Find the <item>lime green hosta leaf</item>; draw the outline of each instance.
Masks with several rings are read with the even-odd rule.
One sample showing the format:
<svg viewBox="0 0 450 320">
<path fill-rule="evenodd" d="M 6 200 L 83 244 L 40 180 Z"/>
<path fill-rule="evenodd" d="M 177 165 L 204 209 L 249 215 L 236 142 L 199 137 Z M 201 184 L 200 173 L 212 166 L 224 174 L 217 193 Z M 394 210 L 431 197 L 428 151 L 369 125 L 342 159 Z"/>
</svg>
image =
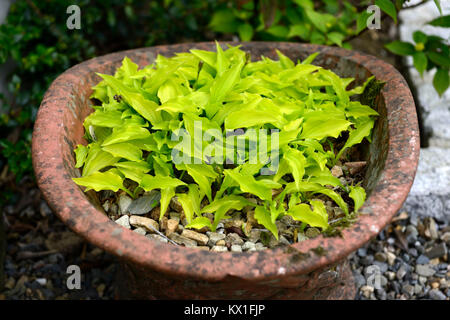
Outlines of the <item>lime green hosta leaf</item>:
<svg viewBox="0 0 450 320">
<path fill-rule="evenodd" d="M 210 66 L 210 67 L 215 68 L 216 59 L 217 53 L 203 50 L 191 49 L 190 52 L 199 59 Z"/>
<path fill-rule="evenodd" d="M 115 166 L 120 169 L 121 168 L 123 168 L 131 170 L 138 172 L 146 173 L 151 170 L 151 168 L 149 164 L 147 162 L 143 161 L 121 161 L 123 162 L 119 162 L 115 163 Z"/>
<path fill-rule="evenodd" d="M 80 144 L 79 144 L 75 150 L 76 160 L 75 168 L 79 168 L 83 166 L 88 153 L 89 148 Z"/>
<path fill-rule="evenodd" d="M 249 175 L 245 175 L 228 169 L 224 170 L 225 176 L 230 176 L 235 182 L 239 184 L 241 191 L 251 193 L 257 196 L 263 200 L 272 200 L 272 188 L 268 186 L 263 182 L 255 180 L 254 176 Z M 281 187 L 281 185 L 278 186 Z"/>
<path fill-rule="evenodd" d="M 349 186 L 350 191 L 349 195 L 351 199 L 352 198 L 354 202 L 354 212 L 358 212 L 358 211 L 364 203 L 364 202 L 366 198 L 366 193 L 364 189 L 362 187 L 358 186 Z"/>
<path fill-rule="evenodd" d="M 227 70 L 221 75 L 215 79 L 210 91 L 210 106 L 214 106 L 213 108 L 208 108 L 208 106 L 205 107 L 207 114 L 208 118 L 212 118 L 217 111 L 217 107 L 215 107 L 216 103 L 221 103 L 223 100 L 240 78 L 240 74 L 242 69 L 244 65 L 244 61 L 240 61 L 239 63 L 236 63 Z"/>
<path fill-rule="evenodd" d="M 201 229 L 205 227 L 207 227 L 211 230 L 215 230 L 209 218 L 205 217 L 196 217 L 193 221 L 184 227 L 187 228 Z"/>
<path fill-rule="evenodd" d="M 229 195 L 219 199 L 216 198 L 215 200 L 201 210 L 202 213 L 214 213 L 214 220 L 211 231 L 215 231 L 216 228 L 219 222 L 225 217 L 227 212 L 231 210 L 242 210 L 246 206 L 255 206 L 255 204 L 251 202 L 240 196 L 233 195 Z"/>
<path fill-rule="evenodd" d="M 84 166 L 82 171 L 82 175 L 85 176 L 91 175 L 93 173 L 109 166 L 113 165 L 121 159 L 117 157 L 113 157 L 110 153 L 104 151 L 96 144 L 91 144 L 89 150 L 88 154 L 86 158 Z"/>
<path fill-rule="evenodd" d="M 361 103 L 356 101 L 352 101 L 347 105 L 346 110 L 345 112 L 348 117 L 352 117 L 357 118 L 365 116 L 379 116 L 378 112 L 366 105 L 362 105 Z"/>
<path fill-rule="evenodd" d="M 90 125 L 105 127 L 110 127 L 112 128 L 121 126 L 123 124 L 123 120 L 121 119 L 122 113 L 123 112 L 111 110 L 113 111 L 108 111 L 96 110 L 95 112 L 91 114 L 85 119 L 85 123 L 87 123 Z"/>
<path fill-rule="evenodd" d="M 81 186 L 85 186 L 87 191 L 92 189 L 96 191 L 106 190 L 110 190 L 116 192 L 120 189 L 124 189 L 123 184 L 123 180 L 121 176 L 112 172 L 108 171 L 106 172 L 95 172 L 90 175 L 84 177 L 78 178 L 72 178 L 74 182 Z"/>
<path fill-rule="evenodd" d="M 262 206 L 257 206 L 255 209 L 254 217 L 258 222 L 260 224 L 267 228 L 275 237 L 278 241 L 279 238 L 278 231 L 276 224 L 272 221 L 271 216 L 271 212 L 264 207 Z"/>
<path fill-rule="evenodd" d="M 110 153 L 113 157 L 118 157 L 133 161 L 138 161 L 142 160 L 142 151 L 136 146 L 130 143 L 119 143 L 115 144 L 112 144 L 104 146 L 101 146 L 103 150 Z"/>
<path fill-rule="evenodd" d="M 292 174 L 297 187 L 298 188 L 302 180 L 305 173 L 306 158 L 302 152 L 298 150 L 293 148 L 289 148 L 283 155 L 283 159 L 285 159 L 290 168 L 290 171 Z"/>
<path fill-rule="evenodd" d="M 247 110 L 245 111 L 238 111 L 230 113 L 227 117 L 225 121 L 225 128 L 230 130 L 240 128 L 245 128 L 253 126 L 260 126 L 265 124 L 270 123 L 279 128 L 283 126 L 285 122 L 283 118 L 272 113 L 268 113 L 267 111 L 251 110 Z"/>
<path fill-rule="evenodd" d="M 212 168 L 213 167 L 205 164 L 191 164 L 178 167 L 181 169 L 184 168 L 199 186 L 201 192 L 207 196 L 210 201 L 212 201 L 211 188 L 212 183 L 218 175 Z"/>
<path fill-rule="evenodd" d="M 344 212 L 347 216 L 349 213 L 348 207 L 347 205 L 340 195 L 334 191 L 327 188 L 323 188 L 317 191 L 317 192 L 325 195 L 332 199 Z"/>
<path fill-rule="evenodd" d="M 175 187 L 164 187 L 166 188 L 161 188 L 160 211 L 160 215 L 159 219 L 161 220 L 162 218 L 165 214 L 172 198 L 175 196 Z"/>
<path fill-rule="evenodd" d="M 144 96 L 138 93 L 127 87 L 118 80 L 111 76 L 98 74 L 103 78 L 105 82 L 113 88 L 117 93 L 121 95 L 130 106 L 143 117 L 147 120 L 154 125 L 162 120 L 161 116 L 157 110 L 158 106 L 155 102 L 144 98 Z"/>
<path fill-rule="evenodd" d="M 145 139 L 150 137 L 150 132 L 145 128 L 137 126 L 129 126 L 125 127 L 114 128 L 112 134 L 103 141 L 102 146 L 107 146 L 113 144 L 124 142 L 129 142 L 127 141 L 134 140 Z"/>
<path fill-rule="evenodd" d="M 204 196 L 200 192 L 198 185 L 194 184 L 190 184 L 188 187 L 189 189 L 188 193 L 177 194 L 178 200 L 182 206 L 188 223 L 191 223 L 194 216 L 200 214 L 200 205 L 201 201 Z"/>
<path fill-rule="evenodd" d="M 278 50 L 276 50 L 276 52 L 279 58 L 280 62 L 283 67 L 283 68 L 288 69 L 296 67 L 293 61 Z"/>
<path fill-rule="evenodd" d="M 218 76 L 221 76 L 228 68 L 230 64 L 230 62 L 225 55 L 219 43 L 216 40 L 216 51 L 217 49 L 216 56 L 216 63 L 215 65 Z"/>
<path fill-rule="evenodd" d="M 141 183 L 143 175 L 151 170 L 150 166 L 147 162 L 143 161 L 121 161 L 123 162 L 119 162 L 115 163 L 115 167 L 127 178 L 137 182 L 139 184 Z"/>
<path fill-rule="evenodd" d="M 337 178 L 333 176 L 319 176 L 317 177 L 313 177 L 308 180 L 308 182 L 315 183 L 317 183 L 323 186 L 331 186 L 335 187 L 338 186 L 343 187 L 343 186 L 340 180 Z"/>
<path fill-rule="evenodd" d="M 178 186 L 185 185 L 187 184 L 178 179 L 166 176 L 154 176 L 146 174 L 145 174 L 142 179 L 140 186 L 146 191 L 150 191 L 154 189 L 176 188 Z"/>
<path fill-rule="evenodd" d="M 308 138 L 320 140 L 326 137 L 333 137 L 335 138 L 339 136 L 341 132 L 347 130 L 351 123 L 349 121 L 341 119 L 337 119 L 327 116 L 324 112 L 323 117 L 317 116 L 305 119 L 303 126 L 303 130 L 301 134 L 300 133 L 300 138 L 304 139 L 308 139 Z"/>
<path fill-rule="evenodd" d="M 324 205 L 321 201 L 315 200 L 311 200 L 310 202 L 314 209 L 313 211 L 308 204 L 299 204 L 289 209 L 287 213 L 289 215 L 294 219 L 305 223 L 313 227 L 319 227 L 325 230 L 329 227 L 328 220 L 328 215 L 326 209 Z"/>
<path fill-rule="evenodd" d="M 122 61 L 122 67 L 118 68 L 115 74 L 115 77 L 119 78 L 130 77 L 136 74 L 138 70 L 138 65 L 133 62 L 132 60 L 127 57 L 125 57 Z"/>
<path fill-rule="evenodd" d="M 365 121 L 358 125 L 358 127 L 350 132 L 349 137 L 346 142 L 343 148 L 341 149 L 336 157 L 336 160 L 339 160 L 343 152 L 348 148 L 360 143 L 364 138 L 369 136 L 373 127 L 374 121 L 373 119 L 367 118 Z"/>
<path fill-rule="evenodd" d="M 181 95 L 182 95 L 182 93 L 178 85 L 173 81 L 172 82 L 169 78 L 158 90 L 158 91 L 157 95 L 161 102 L 163 104 L 168 101 L 176 98 Z"/>
</svg>

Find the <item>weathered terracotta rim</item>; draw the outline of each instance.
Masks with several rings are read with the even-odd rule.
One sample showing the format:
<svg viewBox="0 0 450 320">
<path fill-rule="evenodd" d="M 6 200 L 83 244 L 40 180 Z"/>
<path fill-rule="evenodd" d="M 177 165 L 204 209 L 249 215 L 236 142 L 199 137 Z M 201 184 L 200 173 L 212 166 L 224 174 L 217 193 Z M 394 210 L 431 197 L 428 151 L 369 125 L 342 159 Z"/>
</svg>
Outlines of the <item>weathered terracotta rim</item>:
<svg viewBox="0 0 450 320">
<path fill-rule="evenodd" d="M 419 155 L 419 134 L 414 101 L 406 82 L 394 67 L 372 56 L 339 48 L 306 44 L 266 42 L 248 42 L 242 46 L 280 48 L 299 48 L 310 53 L 318 51 L 325 54 L 357 62 L 386 84 L 382 93 L 387 110 L 389 143 L 387 156 L 381 176 L 362 209 L 366 214 L 360 216 L 357 222 L 343 232 L 343 238 L 325 238 L 321 236 L 290 246 L 296 250 L 276 249 L 247 253 L 216 253 L 152 242 L 146 238 L 117 225 L 91 204 L 81 189 L 71 180 L 72 176 L 66 166 L 62 148 L 64 132 L 64 114 L 72 111 L 75 88 L 83 85 L 83 78 L 92 73 L 98 71 L 97 66 L 128 56 L 139 55 L 144 57 L 150 53 L 164 52 L 166 47 L 179 52 L 191 47 L 213 49 L 214 43 L 202 43 L 159 46 L 119 52 L 92 59 L 70 68 L 56 79 L 47 91 L 40 108 L 34 128 L 32 150 L 34 168 L 40 189 L 55 213 L 75 232 L 94 244 L 130 262 L 175 276 L 217 281 L 232 277 L 255 281 L 305 273 L 340 260 L 361 246 L 380 231 L 400 208 L 407 196 L 414 179 Z M 325 255 L 314 254 L 312 249 L 320 246 L 327 251 Z M 300 259 L 299 251 L 311 255 L 306 259 Z"/>
</svg>

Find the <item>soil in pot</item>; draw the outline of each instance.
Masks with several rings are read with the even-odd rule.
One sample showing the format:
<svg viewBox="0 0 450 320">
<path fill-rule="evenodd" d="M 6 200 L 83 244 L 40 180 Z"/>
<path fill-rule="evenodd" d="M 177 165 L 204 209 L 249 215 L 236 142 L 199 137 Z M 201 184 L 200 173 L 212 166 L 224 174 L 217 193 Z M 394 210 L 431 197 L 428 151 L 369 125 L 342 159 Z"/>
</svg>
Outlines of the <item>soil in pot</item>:
<svg viewBox="0 0 450 320">
<path fill-rule="evenodd" d="M 217 52 L 194 50 L 170 58 L 158 56 L 154 64 L 141 69 L 126 57 L 114 76 L 100 75 L 103 79 L 94 89 L 92 97 L 95 111 L 84 121 L 88 146 L 79 145 L 75 151 L 77 167 L 82 168 L 81 177 L 74 179 L 76 183 L 97 192 L 106 213 L 119 224 L 153 240 L 214 251 L 254 251 L 302 241 L 322 234 L 334 235 L 354 220 L 365 198 L 365 191 L 361 186 L 365 163 L 359 156 L 358 147 L 364 138 L 369 140 L 377 112 L 371 108 L 371 97 L 376 97 L 382 86 L 371 77 L 362 87 L 351 87 L 352 79 L 342 79 L 331 71 L 313 65 L 314 55 L 301 62 L 295 63 L 278 51 L 279 61 L 264 58 L 252 63 L 250 56 L 235 46 L 224 50 L 217 44 Z M 252 162 L 252 142 L 254 142 L 257 158 L 261 159 L 261 141 L 269 141 L 267 160 Z M 230 137 L 237 142 L 241 136 L 249 141 L 220 153 L 215 146 L 224 146 Z M 273 135 L 263 137 L 260 133 L 270 131 Z M 250 129 L 259 135 L 247 135 Z M 204 156 L 208 146 L 210 153 Z"/>
</svg>

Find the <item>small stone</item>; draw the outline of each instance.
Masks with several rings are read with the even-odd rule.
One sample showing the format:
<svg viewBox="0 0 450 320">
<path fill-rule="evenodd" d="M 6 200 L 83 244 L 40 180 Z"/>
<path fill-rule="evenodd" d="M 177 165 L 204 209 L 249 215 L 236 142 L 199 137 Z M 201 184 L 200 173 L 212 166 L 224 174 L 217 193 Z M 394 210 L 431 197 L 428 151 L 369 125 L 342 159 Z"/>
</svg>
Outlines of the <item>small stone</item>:
<svg viewBox="0 0 450 320">
<path fill-rule="evenodd" d="M 169 235 L 177 230 L 179 224 L 179 220 L 177 220 L 170 218 L 172 219 L 168 219 L 167 223 L 167 227 L 165 231 L 166 236 L 170 236 Z"/>
<path fill-rule="evenodd" d="M 177 233 L 172 233 L 171 235 L 170 233 L 169 239 L 170 239 L 179 244 L 183 244 L 187 247 L 197 247 L 197 242 L 182 235 L 180 235 Z"/>
<path fill-rule="evenodd" d="M 108 200 L 106 200 L 103 204 L 102 206 L 105 212 L 108 212 L 110 208 L 110 201 Z"/>
<path fill-rule="evenodd" d="M 383 262 L 378 261 L 374 261 L 373 264 L 379 267 L 381 272 L 381 273 L 385 273 L 388 269 L 388 264 Z"/>
<path fill-rule="evenodd" d="M 187 238 L 194 240 L 201 245 L 207 245 L 209 238 L 204 234 L 199 233 L 188 229 L 184 229 L 181 235 Z"/>
<path fill-rule="evenodd" d="M 417 258 L 416 263 L 418 264 L 425 265 L 423 264 L 428 264 L 430 260 L 429 258 L 424 255 L 421 255 Z"/>
<path fill-rule="evenodd" d="M 132 229 L 131 228 L 130 224 L 129 219 L 130 221 L 129 216 L 125 215 L 119 218 L 120 219 L 115 220 L 116 223 L 128 229 Z"/>
<path fill-rule="evenodd" d="M 285 245 L 289 245 L 292 243 L 288 242 L 290 241 L 286 239 L 286 236 L 285 238 L 282 234 L 279 238 L 279 244 Z"/>
<path fill-rule="evenodd" d="M 396 255 L 391 252 L 388 252 L 386 253 L 388 264 L 392 266 L 395 263 Z"/>
<path fill-rule="evenodd" d="M 173 211 L 172 211 L 168 213 L 170 214 L 169 215 L 170 219 L 177 220 L 178 222 L 181 221 L 181 213 Z"/>
<path fill-rule="evenodd" d="M 45 218 L 45 217 L 49 217 L 52 213 L 52 212 L 48 205 L 45 201 L 41 201 L 40 206 L 40 212 L 41 216 Z"/>
<path fill-rule="evenodd" d="M 355 281 L 357 288 L 359 288 L 365 285 L 366 285 L 366 280 L 364 276 L 359 273 L 355 273 L 354 276 Z"/>
<path fill-rule="evenodd" d="M 305 235 L 309 238 L 314 238 L 320 235 L 320 233 L 319 229 L 318 229 L 314 227 L 310 228 L 308 228 L 305 233 Z"/>
<path fill-rule="evenodd" d="M 411 284 L 407 284 L 402 287 L 402 292 L 406 294 L 410 297 L 412 297 L 414 293 L 414 286 L 410 285 Z"/>
<path fill-rule="evenodd" d="M 365 297 L 369 299 L 371 295 L 374 291 L 374 287 L 366 285 L 360 288 L 360 290 Z"/>
<path fill-rule="evenodd" d="M 387 255 L 385 253 L 381 252 L 376 252 L 374 256 L 375 260 L 382 262 L 386 262 L 387 260 Z"/>
<path fill-rule="evenodd" d="M 437 282 L 433 282 L 432 284 L 431 282 L 431 287 L 434 289 L 436 289 L 440 287 L 440 284 Z"/>
<path fill-rule="evenodd" d="M 217 252 L 227 252 L 228 250 L 226 246 L 213 246 L 210 251 Z"/>
<path fill-rule="evenodd" d="M 434 219 L 430 217 L 428 217 L 424 220 L 425 226 L 425 228 L 424 235 L 429 238 L 433 240 L 436 240 L 438 237 L 438 230 L 437 225 Z"/>
<path fill-rule="evenodd" d="M 159 231 L 159 224 L 154 220 L 146 217 L 136 216 L 130 216 L 129 220 L 131 225 L 137 228 L 141 227 L 145 229 L 149 232 L 151 233 L 155 233 L 155 229 Z"/>
<path fill-rule="evenodd" d="M 249 251 L 256 250 L 256 246 L 255 243 L 249 241 L 245 242 L 242 246 L 242 250 L 245 251 Z"/>
<path fill-rule="evenodd" d="M 198 246 L 194 248 L 199 249 L 204 251 L 208 251 L 211 249 L 207 246 Z"/>
<path fill-rule="evenodd" d="M 425 285 L 427 281 L 427 278 L 422 276 L 419 276 L 419 280 L 418 278 L 420 284 L 423 285 Z"/>
<path fill-rule="evenodd" d="M 414 287 L 414 294 L 417 295 L 421 293 L 423 289 L 423 287 L 421 285 L 417 284 L 415 284 Z"/>
<path fill-rule="evenodd" d="M 430 277 L 434 275 L 436 271 L 427 265 L 416 265 L 416 273 L 420 275 L 421 276 L 426 277 Z"/>
<path fill-rule="evenodd" d="M 126 214 L 128 213 L 128 209 L 133 200 L 127 195 L 123 193 L 119 196 L 118 203 L 121 215 L 122 214 Z"/>
<path fill-rule="evenodd" d="M 440 238 L 440 239 L 448 244 L 450 244 L 450 232 L 446 232 L 442 234 Z"/>
<path fill-rule="evenodd" d="M 343 171 L 341 167 L 336 165 L 332 167 L 331 172 L 334 177 L 338 178 L 342 176 L 343 175 Z"/>
<path fill-rule="evenodd" d="M 232 245 L 231 247 L 231 251 L 234 252 L 242 252 L 242 247 L 239 245 Z"/>
<path fill-rule="evenodd" d="M 222 239 L 223 240 L 220 240 L 216 242 L 216 246 L 225 246 L 226 245 L 226 241 Z"/>
<path fill-rule="evenodd" d="M 304 241 L 309 239 L 306 235 L 302 233 L 298 233 L 297 237 L 297 241 L 300 242 Z"/>
<path fill-rule="evenodd" d="M 261 231 L 259 230 L 252 229 L 250 232 L 250 234 L 248 238 L 249 240 L 250 241 L 255 243 L 260 240 L 261 235 Z"/>
<path fill-rule="evenodd" d="M 261 243 L 259 242 L 255 244 L 255 247 L 257 251 L 261 251 L 267 249 L 267 247 L 266 247 Z"/>
<path fill-rule="evenodd" d="M 158 206 L 154 208 L 150 211 L 149 217 L 156 221 L 158 221 L 160 218 L 160 206 Z"/>
<path fill-rule="evenodd" d="M 227 233 L 225 240 L 227 243 L 231 243 L 231 245 L 240 245 L 240 246 L 244 244 L 244 240 L 237 234 L 235 233 L 229 233 L 228 235 Z"/>
<path fill-rule="evenodd" d="M 439 258 L 444 257 L 447 253 L 447 248 L 445 243 L 443 242 L 438 244 L 437 244 L 430 248 L 425 250 L 425 255 L 430 259 Z"/>
<path fill-rule="evenodd" d="M 145 231 L 147 230 L 141 227 L 139 227 L 135 229 L 134 228 L 133 232 L 143 235 L 144 235 L 148 232 Z"/>
<path fill-rule="evenodd" d="M 161 231 L 165 231 L 167 228 L 167 224 L 168 218 L 165 216 L 163 216 L 159 221 L 159 227 Z"/>
<path fill-rule="evenodd" d="M 105 288 L 106 290 L 106 285 L 102 283 L 102 284 L 99 285 L 96 290 L 97 290 L 97 292 L 100 298 L 103 297 L 104 293 Z"/>
<path fill-rule="evenodd" d="M 10 289 L 10 290 L 14 288 L 16 283 L 15 279 L 13 277 L 9 277 L 6 281 L 4 285 L 5 288 Z"/>
<path fill-rule="evenodd" d="M 406 268 L 402 265 L 397 271 L 396 276 L 398 280 L 402 280 L 407 273 L 407 272 Z"/>
<path fill-rule="evenodd" d="M 145 214 L 149 212 L 158 205 L 161 196 L 159 191 L 154 190 L 149 193 L 142 196 L 132 201 L 128 208 L 127 208 L 129 213 L 133 215 L 141 215 Z"/>
<path fill-rule="evenodd" d="M 167 239 L 158 234 L 147 234 L 146 237 L 150 239 L 151 239 L 165 243 L 169 242 L 168 241 Z"/>
<path fill-rule="evenodd" d="M 361 249 L 360 247 L 357 251 L 358 256 L 363 257 L 365 257 L 367 254 L 367 249 L 363 247 Z"/>
<path fill-rule="evenodd" d="M 183 210 L 181 203 L 179 202 L 177 197 L 172 197 L 172 199 L 170 201 L 170 208 L 177 212 L 181 213 Z"/>
<path fill-rule="evenodd" d="M 397 274 L 391 271 L 388 271 L 384 274 L 386 274 L 387 278 L 391 281 L 395 279 L 396 275 Z"/>
<path fill-rule="evenodd" d="M 445 300 L 447 299 L 446 295 L 439 290 L 437 289 L 433 289 L 428 292 L 428 297 L 433 300 Z"/>
<path fill-rule="evenodd" d="M 346 162 L 345 165 L 348 169 L 350 174 L 353 175 L 361 171 L 366 165 L 366 161 L 356 161 L 354 162 Z"/>
<path fill-rule="evenodd" d="M 207 236 L 208 236 L 210 241 L 214 244 L 218 241 L 220 240 L 224 240 L 226 236 L 225 234 L 221 234 L 216 232 L 207 232 Z"/>
</svg>

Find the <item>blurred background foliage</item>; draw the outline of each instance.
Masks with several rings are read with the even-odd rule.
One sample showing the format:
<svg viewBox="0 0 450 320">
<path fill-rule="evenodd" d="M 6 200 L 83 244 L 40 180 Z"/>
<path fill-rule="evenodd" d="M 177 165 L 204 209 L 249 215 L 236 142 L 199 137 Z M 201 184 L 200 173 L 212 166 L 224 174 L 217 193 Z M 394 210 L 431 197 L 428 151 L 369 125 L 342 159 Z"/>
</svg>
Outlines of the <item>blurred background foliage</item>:
<svg viewBox="0 0 450 320">
<path fill-rule="evenodd" d="M 370 4 L 376 3 L 383 12 L 383 19 L 387 18 L 397 22 L 397 12 L 409 1 L 401 0 L 350 1 L 334 0 L 236 0 L 232 1 L 214 0 L 160 0 L 156 1 L 122 0 L 105 0 L 101 1 L 83 0 L 34 1 L 30 0 L 16 0 L 11 6 L 5 23 L 0 26 L 0 65 L 7 63 L 13 65 L 12 71 L 7 75 L 8 97 L 0 95 L 0 206 L 14 198 L 14 188 L 25 179 L 32 180 L 31 154 L 30 150 L 32 128 L 39 105 L 47 88 L 56 77 L 70 67 L 84 60 L 107 53 L 126 49 L 171 43 L 216 40 L 262 40 L 306 42 L 340 46 L 351 49 L 350 41 L 363 33 L 370 15 L 366 10 Z M 420 72 L 437 67 L 439 76 L 434 86 L 441 95 L 448 87 L 449 59 L 448 43 L 438 37 L 430 37 L 417 33 L 412 44 L 396 42 L 387 44 L 386 48 L 395 54 L 413 56 L 415 65 Z M 66 8 L 76 3 L 81 9 L 81 29 L 68 30 L 66 26 L 68 16 Z M 435 26 L 449 27 L 449 18 L 445 16 L 434 22 Z M 440 7 L 440 0 L 434 0 L 436 6 Z"/>
</svg>

